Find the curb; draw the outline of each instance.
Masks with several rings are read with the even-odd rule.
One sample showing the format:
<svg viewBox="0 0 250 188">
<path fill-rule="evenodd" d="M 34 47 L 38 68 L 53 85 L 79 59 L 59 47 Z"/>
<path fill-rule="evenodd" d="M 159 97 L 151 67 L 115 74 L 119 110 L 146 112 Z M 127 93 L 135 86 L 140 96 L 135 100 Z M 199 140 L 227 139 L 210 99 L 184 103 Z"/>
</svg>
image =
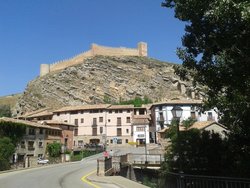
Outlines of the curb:
<svg viewBox="0 0 250 188">
<path fill-rule="evenodd" d="M 121 188 L 128 188 L 126 187 L 125 187 L 112 181 L 103 181 L 90 178 L 90 176 L 85 178 L 87 179 L 87 180 L 91 182 L 101 183 L 106 184 L 112 184 L 117 186 Z M 98 176 L 97 177 L 98 179 Z"/>
</svg>

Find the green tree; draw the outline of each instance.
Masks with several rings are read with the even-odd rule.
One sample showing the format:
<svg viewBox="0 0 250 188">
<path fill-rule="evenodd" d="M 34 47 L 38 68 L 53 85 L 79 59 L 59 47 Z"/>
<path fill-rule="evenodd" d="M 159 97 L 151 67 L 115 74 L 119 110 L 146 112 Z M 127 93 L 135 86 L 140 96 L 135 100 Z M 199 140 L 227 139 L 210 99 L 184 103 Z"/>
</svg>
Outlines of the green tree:
<svg viewBox="0 0 250 188">
<path fill-rule="evenodd" d="M 202 1 L 196 0 L 189 1 L 175 0 L 165 0 L 163 6 L 169 7 L 175 9 L 175 17 L 186 22 L 185 33 L 182 40 L 183 47 L 178 49 L 178 55 L 183 62 L 183 66 L 176 66 L 176 73 L 184 79 L 192 78 L 195 85 L 206 86 L 205 89 L 208 107 L 218 107 L 224 121 L 229 124 L 236 124 L 241 126 L 247 125 L 249 121 L 250 103 L 250 52 L 250 4 L 249 0 L 244 0 L 236 1 L 230 0 L 226 1 L 216 0 L 206 0 Z"/>
<path fill-rule="evenodd" d="M 103 102 L 106 104 L 110 104 L 111 102 L 111 100 L 110 95 L 109 97 L 106 93 L 104 96 Z"/>
<path fill-rule="evenodd" d="M 194 124 L 197 120 L 193 118 L 189 117 L 188 119 L 182 121 L 182 126 L 186 128 L 187 129 Z"/>
<path fill-rule="evenodd" d="M 11 110 L 10 106 L 6 105 L 0 105 L 0 117 L 11 117 Z"/>
<path fill-rule="evenodd" d="M 236 161 L 235 172 L 241 170 L 244 176 L 250 177 L 250 161 L 245 159 L 250 158 L 250 128 L 249 124 L 250 120 L 250 62 L 250 4 L 249 0 L 229 0 L 225 1 L 219 0 L 193 0 L 189 1 L 177 0 L 166 0 L 162 3 L 163 7 L 174 8 L 175 12 L 175 17 L 186 23 L 185 30 L 185 34 L 182 39 L 183 47 L 178 49 L 177 54 L 183 62 L 183 66 L 176 66 L 175 69 L 177 74 L 183 79 L 189 79 L 193 80 L 194 86 L 201 89 L 205 94 L 205 108 L 210 108 L 217 107 L 221 116 L 222 122 L 230 128 L 231 132 L 229 145 L 232 149 L 233 157 Z"/>
<path fill-rule="evenodd" d="M 187 131 L 181 131 L 178 139 L 176 134 L 171 136 L 171 140 L 172 144 L 167 148 L 166 159 L 165 163 L 162 169 L 164 175 L 167 172 L 179 172 L 181 171 L 188 174 L 207 175 L 216 175 L 220 176 L 224 175 L 231 176 L 232 169 L 231 169 L 233 162 L 230 155 L 227 155 L 231 152 L 228 147 L 228 139 L 222 139 L 219 134 L 217 134 L 206 131 L 201 132 L 197 129 L 192 129 Z"/>
<path fill-rule="evenodd" d="M 47 145 L 47 152 L 48 152 L 50 157 L 59 157 L 61 152 L 61 144 L 56 142 L 52 143 L 51 143 Z"/>
<path fill-rule="evenodd" d="M 19 141 L 21 140 L 25 133 L 26 129 L 26 125 L 19 123 L 10 122 L 2 121 L 0 119 L 0 137 L 9 137 L 14 145 L 16 146 Z"/>
<path fill-rule="evenodd" d="M 0 170 L 6 170 L 10 169 L 10 164 L 9 162 L 12 156 L 15 151 L 15 147 L 13 143 L 12 143 L 10 138 L 6 137 L 2 137 L 4 138 L 0 138 Z"/>
<path fill-rule="evenodd" d="M 152 100 L 146 96 L 143 97 L 145 98 L 137 97 L 133 98 L 135 99 L 125 101 L 119 100 L 121 101 L 117 104 L 123 105 L 127 105 L 131 104 L 135 106 L 136 107 L 140 107 L 144 104 L 148 104 L 152 103 Z"/>
</svg>

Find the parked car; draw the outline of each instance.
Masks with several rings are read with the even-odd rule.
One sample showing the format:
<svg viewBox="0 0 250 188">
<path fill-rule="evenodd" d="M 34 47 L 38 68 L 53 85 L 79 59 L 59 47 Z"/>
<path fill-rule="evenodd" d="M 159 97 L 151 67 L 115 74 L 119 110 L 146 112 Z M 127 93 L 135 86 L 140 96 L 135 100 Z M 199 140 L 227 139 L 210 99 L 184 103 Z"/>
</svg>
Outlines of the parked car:
<svg viewBox="0 0 250 188">
<path fill-rule="evenodd" d="M 48 164 L 49 162 L 49 160 L 48 159 L 38 158 L 37 163 L 40 164 Z"/>
</svg>

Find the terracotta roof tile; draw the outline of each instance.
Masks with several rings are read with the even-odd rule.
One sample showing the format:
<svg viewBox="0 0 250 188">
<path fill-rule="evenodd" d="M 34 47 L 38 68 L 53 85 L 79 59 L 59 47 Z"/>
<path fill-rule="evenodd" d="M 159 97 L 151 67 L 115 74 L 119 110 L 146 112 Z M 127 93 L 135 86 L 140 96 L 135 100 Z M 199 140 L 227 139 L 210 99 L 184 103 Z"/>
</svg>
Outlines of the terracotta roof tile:
<svg viewBox="0 0 250 188">
<path fill-rule="evenodd" d="M 41 121 L 39 122 L 44 123 L 48 125 L 64 125 L 76 127 L 78 126 L 73 124 L 68 123 L 55 120 L 43 120 L 45 121 Z"/>
<path fill-rule="evenodd" d="M 24 117 L 32 117 L 37 115 L 38 114 L 47 113 L 45 112 L 49 113 L 50 112 L 51 114 L 52 109 L 50 108 L 45 108 L 37 110 L 29 112 L 28 112 L 21 116 L 19 116 L 20 118 L 22 117 L 26 118 Z"/>
<path fill-rule="evenodd" d="M 134 106 L 132 105 L 112 105 L 107 108 L 109 109 L 134 109 Z"/>
<path fill-rule="evenodd" d="M 109 104 L 100 104 L 98 105 L 89 105 L 73 106 L 67 106 L 54 111 L 55 112 L 60 112 L 71 111 L 80 110 L 84 110 L 99 109 L 105 109 L 109 107 L 111 105 Z"/>
<path fill-rule="evenodd" d="M 198 121 L 196 122 L 190 127 L 188 129 L 196 128 L 197 129 L 203 129 L 211 125 L 216 124 L 226 129 L 228 128 L 223 125 L 214 121 Z"/>
<path fill-rule="evenodd" d="M 1 117 L 3 118 L 0 118 L 0 121 L 4 122 L 8 122 L 19 123 L 24 124 L 28 126 L 42 128 L 52 129 L 57 130 L 61 130 L 60 128 L 48 126 L 49 125 L 43 125 L 39 123 L 29 121 L 17 119 L 9 118 L 5 117 Z"/>
<path fill-rule="evenodd" d="M 179 105 L 192 104 L 190 105 L 194 104 L 198 105 L 203 103 L 202 100 L 197 100 L 189 99 L 191 100 L 186 99 L 182 99 L 180 100 L 169 100 L 157 103 L 153 103 L 150 108 L 154 107 L 152 106 L 168 105 Z"/>
</svg>

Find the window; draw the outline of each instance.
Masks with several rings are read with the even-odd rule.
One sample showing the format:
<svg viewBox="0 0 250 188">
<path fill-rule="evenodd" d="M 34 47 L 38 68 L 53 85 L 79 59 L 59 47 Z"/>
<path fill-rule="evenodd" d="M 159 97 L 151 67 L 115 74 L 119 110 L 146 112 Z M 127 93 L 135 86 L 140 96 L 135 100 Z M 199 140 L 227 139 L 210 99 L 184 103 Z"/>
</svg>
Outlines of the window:
<svg viewBox="0 0 250 188">
<path fill-rule="evenodd" d="M 90 113 L 99 113 L 99 110 L 95 109 L 94 110 L 90 110 Z"/>
<path fill-rule="evenodd" d="M 39 130 L 39 134 L 43 134 L 43 129 L 41 127 Z"/>
<path fill-rule="evenodd" d="M 81 118 L 81 123 L 84 123 L 84 118 Z"/>
<path fill-rule="evenodd" d="M 138 136 L 137 134 L 138 138 L 144 138 L 146 136 L 143 134 L 138 134 Z"/>
<path fill-rule="evenodd" d="M 109 113 L 112 113 L 112 110 L 109 110 Z"/>
<path fill-rule="evenodd" d="M 71 111 L 70 114 L 78 114 L 78 111 Z"/>
<path fill-rule="evenodd" d="M 163 110 L 162 109 L 162 106 L 159 106 L 159 111 Z"/>
<path fill-rule="evenodd" d="M 35 135 L 35 129 L 33 128 L 29 128 L 29 135 Z"/>
<path fill-rule="evenodd" d="M 85 112 L 83 110 L 79 112 L 82 114 Z"/>
<path fill-rule="evenodd" d="M 60 113 L 56 113 L 57 116 L 60 116 Z"/>
<path fill-rule="evenodd" d="M 39 148 L 43 148 L 43 142 L 41 141 L 40 140 L 38 144 Z"/>
<path fill-rule="evenodd" d="M 117 139 L 117 144 L 122 144 L 122 139 Z"/>
<path fill-rule="evenodd" d="M 117 136 L 122 136 L 122 129 L 121 128 L 117 128 Z"/>
<path fill-rule="evenodd" d="M 25 141 L 21 141 L 20 146 L 21 148 L 25 149 L 26 148 L 25 145 Z"/>
<path fill-rule="evenodd" d="M 112 120 L 108 119 L 108 123 L 109 122 Z"/>
<path fill-rule="evenodd" d="M 99 117 L 99 122 L 103 122 L 103 117 Z"/>
<path fill-rule="evenodd" d="M 195 112 L 191 112 L 191 117 L 192 119 L 196 119 L 196 117 Z"/>
<path fill-rule="evenodd" d="M 97 136 L 97 128 L 95 127 L 96 128 L 92 128 L 92 136 Z"/>
<path fill-rule="evenodd" d="M 65 120 L 63 121 L 67 123 L 69 121 Z"/>
<path fill-rule="evenodd" d="M 126 123 L 131 123 L 130 117 L 127 117 L 126 119 Z"/>
<path fill-rule="evenodd" d="M 75 119 L 74 122 L 74 124 L 78 126 L 78 119 Z"/>
<path fill-rule="evenodd" d="M 93 118 L 93 124 L 91 125 L 96 126 L 97 126 L 97 118 Z"/>
<path fill-rule="evenodd" d="M 139 131 L 137 132 L 141 131 L 145 131 L 145 127 L 136 127 L 136 131 Z"/>
<path fill-rule="evenodd" d="M 75 128 L 74 131 L 74 136 L 78 136 L 78 128 Z"/>
<path fill-rule="evenodd" d="M 139 109 L 139 115 L 144 115 L 145 113 L 144 109 Z"/>
<path fill-rule="evenodd" d="M 103 127 L 100 127 L 100 134 L 104 133 L 103 132 Z"/>
<path fill-rule="evenodd" d="M 127 113 L 130 113 L 130 110 L 127 110 Z"/>
<path fill-rule="evenodd" d="M 129 133 L 129 129 L 126 129 L 126 133 Z"/>
<path fill-rule="evenodd" d="M 117 126 L 121 126 L 122 122 L 121 124 L 121 117 L 117 117 Z"/>
<path fill-rule="evenodd" d="M 128 139 L 126 139 L 125 142 L 128 143 Z"/>
<path fill-rule="evenodd" d="M 28 141 L 28 150 L 33 151 L 35 149 L 34 146 L 34 141 Z"/>
<path fill-rule="evenodd" d="M 164 122 L 164 117 L 162 112 L 160 112 L 159 115 L 158 121 L 160 122 Z"/>
<path fill-rule="evenodd" d="M 113 139 L 110 139 L 110 143 L 112 144 L 113 143 Z"/>
<path fill-rule="evenodd" d="M 81 147 L 83 146 L 83 140 L 78 140 L 78 146 Z"/>
<path fill-rule="evenodd" d="M 214 120 L 213 115 L 212 117 L 212 112 L 208 112 L 208 115 L 207 120 L 210 121 Z"/>
<path fill-rule="evenodd" d="M 123 110 L 119 110 L 119 113 L 123 113 Z"/>
<path fill-rule="evenodd" d="M 118 113 L 120 111 L 116 110 L 115 109 L 115 113 Z"/>
</svg>

